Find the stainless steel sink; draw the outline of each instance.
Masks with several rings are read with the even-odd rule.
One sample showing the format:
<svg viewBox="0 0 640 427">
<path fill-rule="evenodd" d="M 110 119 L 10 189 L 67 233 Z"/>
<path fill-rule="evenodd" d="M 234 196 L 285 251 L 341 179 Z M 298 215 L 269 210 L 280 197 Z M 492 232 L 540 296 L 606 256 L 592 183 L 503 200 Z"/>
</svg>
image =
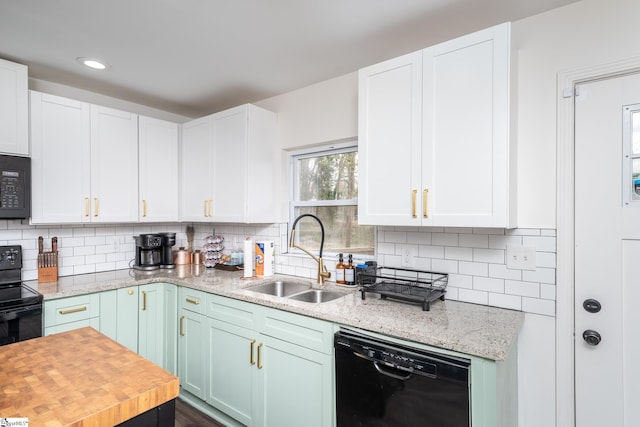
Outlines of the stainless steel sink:
<svg viewBox="0 0 640 427">
<path fill-rule="evenodd" d="M 341 297 L 346 294 L 339 292 L 316 289 L 312 289 L 307 291 L 296 294 L 289 297 L 289 299 L 294 300 L 313 303 L 321 303 L 330 301 Z"/>
<path fill-rule="evenodd" d="M 253 287 L 247 289 L 252 291 L 266 294 L 281 297 L 285 297 L 305 291 L 311 289 L 311 285 L 307 284 L 295 282 L 280 281 L 276 281 Z"/>
</svg>

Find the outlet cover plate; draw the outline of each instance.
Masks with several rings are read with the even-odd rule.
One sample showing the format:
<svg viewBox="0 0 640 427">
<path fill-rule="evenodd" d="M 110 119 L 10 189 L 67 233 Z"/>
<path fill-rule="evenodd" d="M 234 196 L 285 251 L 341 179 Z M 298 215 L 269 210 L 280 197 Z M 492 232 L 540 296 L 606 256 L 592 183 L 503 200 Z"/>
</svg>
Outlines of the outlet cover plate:
<svg viewBox="0 0 640 427">
<path fill-rule="evenodd" d="M 507 246 L 506 254 L 507 268 L 511 269 L 530 270 L 536 270 L 536 248 L 532 246 Z"/>
</svg>

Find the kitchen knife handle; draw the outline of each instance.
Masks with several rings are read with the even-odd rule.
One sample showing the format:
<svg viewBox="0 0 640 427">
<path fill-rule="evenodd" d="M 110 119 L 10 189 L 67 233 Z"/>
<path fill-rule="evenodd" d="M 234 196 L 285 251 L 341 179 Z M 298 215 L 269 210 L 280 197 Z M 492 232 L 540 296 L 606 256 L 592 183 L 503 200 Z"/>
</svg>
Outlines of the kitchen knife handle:
<svg viewBox="0 0 640 427">
<path fill-rule="evenodd" d="M 417 217 L 416 208 L 417 190 L 414 189 L 412 192 L 411 207 L 412 205 L 412 217 L 415 218 Z"/>
<path fill-rule="evenodd" d="M 99 200 L 96 196 L 96 198 L 94 198 L 94 217 L 98 217 L 99 215 Z"/>
<path fill-rule="evenodd" d="M 429 191 L 426 187 L 423 191 L 423 216 L 424 218 L 428 218 L 428 195 Z"/>
<path fill-rule="evenodd" d="M 181 316 L 180 317 L 179 324 L 180 336 L 185 336 L 185 334 L 183 328 L 183 324 L 185 316 L 183 315 Z"/>
<path fill-rule="evenodd" d="M 252 340 L 250 343 L 250 363 L 251 365 L 255 365 L 254 354 L 254 345 L 256 341 L 256 339 L 252 339 Z"/>
<path fill-rule="evenodd" d="M 87 197 L 85 197 L 85 212 L 84 216 L 87 217 L 89 217 L 90 213 L 90 207 L 89 198 Z"/>
<path fill-rule="evenodd" d="M 261 362 L 261 349 L 263 345 L 263 343 L 259 343 L 257 347 L 257 368 L 262 370 L 263 366 Z"/>
</svg>

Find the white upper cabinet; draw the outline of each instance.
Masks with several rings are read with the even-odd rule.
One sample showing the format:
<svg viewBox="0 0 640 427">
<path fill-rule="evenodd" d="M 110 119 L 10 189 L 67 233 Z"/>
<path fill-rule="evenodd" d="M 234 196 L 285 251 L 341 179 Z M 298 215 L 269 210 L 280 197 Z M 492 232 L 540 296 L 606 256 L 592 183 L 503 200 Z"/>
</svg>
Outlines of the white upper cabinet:
<svg viewBox="0 0 640 427">
<path fill-rule="evenodd" d="M 360 70 L 359 141 L 360 194 L 359 205 L 359 220 L 360 224 L 510 228 L 515 226 L 515 141 L 510 136 L 510 25 L 506 23 Z"/>
<path fill-rule="evenodd" d="M 134 222 L 138 220 L 138 118 L 136 114 L 99 106 L 91 105 L 91 209 L 92 221 L 99 222 Z"/>
<path fill-rule="evenodd" d="M 32 91 L 30 95 L 30 107 L 32 178 L 32 207 L 31 222 L 36 224 L 41 223 L 78 223 L 90 221 L 90 217 L 85 215 L 85 199 L 90 193 L 90 105 L 87 103 Z"/>
<path fill-rule="evenodd" d="M 183 125 L 182 156 L 182 205 L 181 220 L 197 221 L 260 223 L 275 222 L 277 218 L 278 200 L 276 189 L 277 181 L 276 175 L 279 171 L 279 160 L 276 136 L 276 114 L 250 104 L 246 104 L 199 119 Z"/>
<path fill-rule="evenodd" d="M 138 143 L 139 155 L 139 166 L 138 170 L 139 184 L 139 221 L 144 222 L 177 221 L 179 217 L 179 186 L 178 179 L 179 153 L 178 124 L 162 120 L 140 116 L 138 125 L 139 137 Z"/>
<path fill-rule="evenodd" d="M 137 115 L 64 98 L 31 91 L 31 129 L 33 186 L 32 193 L 32 223 L 133 222 L 138 221 L 138 138 Z"/>
<path fill-rule="evenodd" d="M 213 198 L 212 179 L 212 163 L 211 122 L 210 116 L 191 121 L 182 125 L 181 158 L 181 163 L 180 220 L 185 221 L 210 221 L 210 206 Z"/>
<path fill-rule="evenodd" d="M 29 116 L 28 107 L 28 70 L 26 66 L 1 59 L 0 60 L 0 152 L 8 154 L 22 155 L 27 156 L 29 153 L 29 127 L 28 120 Z"/>
</svg>

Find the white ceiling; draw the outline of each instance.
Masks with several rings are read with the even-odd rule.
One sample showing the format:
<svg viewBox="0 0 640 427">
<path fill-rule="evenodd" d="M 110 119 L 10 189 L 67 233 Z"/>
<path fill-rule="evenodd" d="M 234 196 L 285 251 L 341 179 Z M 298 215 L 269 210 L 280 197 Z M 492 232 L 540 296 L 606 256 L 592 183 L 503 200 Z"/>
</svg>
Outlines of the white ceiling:
<svg viewBox="0 0 640 427">
<path fill-rule="evenodd" d="M 577 0 L 55 0 L 0 0 L 0 57 L 29 65 L 29 77 L 83 89 L 191 117 L 197 117 L 248 102 L 254 102 L 352 72 L 362 67 L 505 21 L 513 21 L 571 3 Z M 83 68 L 76 61 L 76 57 L 96 57 L 108 62 L 112 67 L 102 72 Z"/>
</svg>

